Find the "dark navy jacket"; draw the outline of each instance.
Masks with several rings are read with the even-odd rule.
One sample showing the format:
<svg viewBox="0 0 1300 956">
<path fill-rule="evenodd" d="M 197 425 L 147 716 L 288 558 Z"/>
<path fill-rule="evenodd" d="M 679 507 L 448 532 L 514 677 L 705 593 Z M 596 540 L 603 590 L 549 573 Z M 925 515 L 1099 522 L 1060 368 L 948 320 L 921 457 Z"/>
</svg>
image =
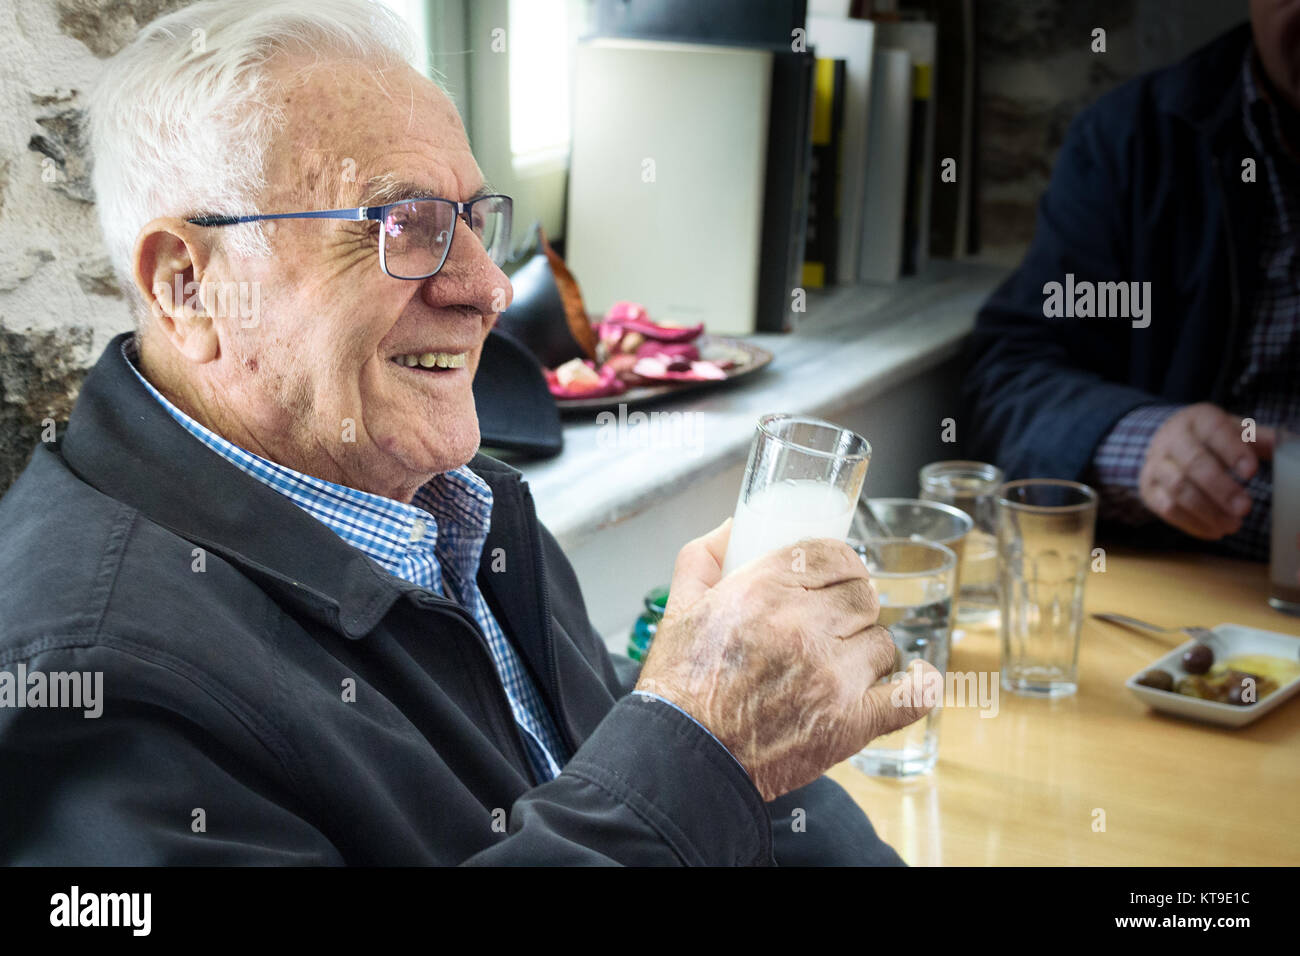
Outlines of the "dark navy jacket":
<svg viewBox="0 0 1300 956">
<path fill-rule="evenodd" d="M 1141 404 L 1225 402 L 1230 366 L 1248 322 L 1257 247 L 1256 232 L 1267 184 L 1242 182 L 1242 161 L 1254 155 L 1243 128 L 1241 69 L 1252 36 L 1244 24 L 1169 68 L 1133 79 L 1100 99 L 1072 122 L 1040 206 L 1034 238 L 1023 262 L 982 308 L 968 346 L 964 386 L 967 451 L 975 458 L 999 463 L 1011 478 L 1038 476 L 1086 480 L 1094 450 L 1119 419 Z M 1045 319 L 1044 284 L 1065 281 L 1067 273 L 1091 282 L 1150 281 L 1150 325 L 1139 330 L 1122 318 Z"/>
<path fill-rule="evenodd" d="M 484 556 L 505 548 L 506 570 L 481 563 L 478 581 L 504 630 L 520 650 L 574 755 L 557 779 L 537 786 L 479 626 L 459 605 L 391 575 L 277 492 L 248 476 L 195 440 L 149 395 L 122 359 L 119 336 L 88 376 L 62 442 L 42 446 L 0 505 L 0 672 L 102 672 L 104 713 L 96 719 L 70 709 L 0 707 L 0 862 L 51 864 L 704 863 L 839 862 L 897 862 L 844 791 L 826 778 L 767 805 L 739 764 L 697 724 L 666 704 L 628 695 L 636 667 L 609 654 L 589 622 L 578 581 L 553 536 L 537 520 L 531 493 L 517 470 L 480 453 L 469 464 L 490 486 L 496 501 Z"/>
</svg>

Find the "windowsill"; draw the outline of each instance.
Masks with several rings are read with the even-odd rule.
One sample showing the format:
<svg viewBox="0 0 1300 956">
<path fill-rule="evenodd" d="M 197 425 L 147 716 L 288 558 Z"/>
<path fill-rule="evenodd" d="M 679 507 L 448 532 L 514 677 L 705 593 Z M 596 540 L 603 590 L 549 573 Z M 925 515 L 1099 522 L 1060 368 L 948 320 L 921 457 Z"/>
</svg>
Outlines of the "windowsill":
<svg viewBox="0 0 1300 956">
<path fill-rule="evenodd" d="M 980 264 L 934 261 L 924 275 L 887 285 L 849 287 L 809 295 L 808 312 L 794 333 L 745 336 L 773 353 L 772 364 L 749 379 L 626 411 L 694 412 L 693 430 L 667 433 L 690 438 L 671 447 L 608 442 L 613 426 L 597 424 L 596 413 L 564 418 L 565 451 L 546 461 L 512 461 L 530 484 L 541 518 L 567 552 L 587 542 L 592 536 L 677 494 L 688 493 L 692 484 L 745 460 L 758 416 L 775 410 L 834 418 L 836 411 L 864 401 L 957 355 L 979 308 L 1009 270 Z"/>
</svg>

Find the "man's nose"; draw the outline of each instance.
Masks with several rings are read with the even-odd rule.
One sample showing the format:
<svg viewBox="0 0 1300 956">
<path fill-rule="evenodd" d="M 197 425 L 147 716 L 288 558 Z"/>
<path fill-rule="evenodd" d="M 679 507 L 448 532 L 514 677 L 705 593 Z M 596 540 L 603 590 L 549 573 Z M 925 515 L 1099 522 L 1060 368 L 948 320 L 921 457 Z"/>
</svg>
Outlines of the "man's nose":
<svg viewBox="0 0 1300 956">
<path fill-rule="evenodd" d="M 493 261 L 474 232 L 463 220 L 458 218 L 447 258 L 439 272 L 424 282 L 422 290 L 427 303 L 433 307 L 444 307 L 450 304 L 470 306 L 485 314 L 500 313 L 509 306 L 513 298 L 512 286 L 502 269 Z"/>
</svg>

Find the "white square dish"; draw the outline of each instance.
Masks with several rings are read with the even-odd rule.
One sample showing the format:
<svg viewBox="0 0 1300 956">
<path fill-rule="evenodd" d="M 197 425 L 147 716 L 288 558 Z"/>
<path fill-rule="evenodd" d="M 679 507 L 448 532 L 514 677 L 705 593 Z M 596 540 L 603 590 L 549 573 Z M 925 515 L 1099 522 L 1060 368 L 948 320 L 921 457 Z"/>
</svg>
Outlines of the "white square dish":
<svg viewBox="0 0 1300 956">
<path fill-rule="evenodd" d="M 1129 677 L 1125 685 L 1134 695 L 1156 710 L 1186 718 L 1234 728 L 1247 725 L 1280 706 L 1300 690 L 1300 675 L 1294 678 L 1254 704 L 1242 706 L 1206 700 L 1170 691 L 1163 691 L 1137 684 L 1137 680 L 1148 670 L 1163 669 L 1173 675 L 1175 681 L 1188 674 L 1182 667 L 1182 655 L 1197 643 L 1189 640 Z M 1211 629 L 1213 637 L 1207 641 L 1214 653 L 1216 661 L 1244 654 L 1265 654 L 1295 661 L 1300 653 L 1300 639 L 1294 636 L 1231 624 L 1221 624 Z"/>
</svg>

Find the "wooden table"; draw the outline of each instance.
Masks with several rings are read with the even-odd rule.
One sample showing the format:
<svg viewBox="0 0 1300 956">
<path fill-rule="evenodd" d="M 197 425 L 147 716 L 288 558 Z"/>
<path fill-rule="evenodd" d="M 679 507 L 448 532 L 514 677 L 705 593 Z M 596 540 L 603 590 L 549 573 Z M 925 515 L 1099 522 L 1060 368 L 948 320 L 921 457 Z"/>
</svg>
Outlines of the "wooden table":
<svg viewBox="0 0 1300 956">
<path fill-rule="evenodd" d="M 1300 865 L 1300 696 L 1243 729 L 1231 730 L 1169 717 L 1151 711 L 1123 686 L 1126 679 L 1182 640 L 1145 636 L 1087 617 L 1083 628 L 1077 695 L 1059 700 L 1029 699 L 1001 691 L 995 718 L 982 718 L 977 707 L 946 708 L 941 718 L 939 760 L 932 773 L 904 781 L 868 777 L 845 762 L 830 772 L 865 809 L 883 838 L 911 865 Z M 1236 623 L 1296 636 L 1300 649 L 1300 620 L 1267 607 L 1267 566 L 1206 556 L 1108 552 L 1106 573 L 1091 573 L 1085 592 L 1085 611 L 1114 611 L 1163 625 Z M 1000 660 L 996 631 L 971 631 L 952 649 L 950 671 L 996 671 Z M 1104 832 L 1093 828 L 1097 810 L 1104 811 Z"/>
</svg>

